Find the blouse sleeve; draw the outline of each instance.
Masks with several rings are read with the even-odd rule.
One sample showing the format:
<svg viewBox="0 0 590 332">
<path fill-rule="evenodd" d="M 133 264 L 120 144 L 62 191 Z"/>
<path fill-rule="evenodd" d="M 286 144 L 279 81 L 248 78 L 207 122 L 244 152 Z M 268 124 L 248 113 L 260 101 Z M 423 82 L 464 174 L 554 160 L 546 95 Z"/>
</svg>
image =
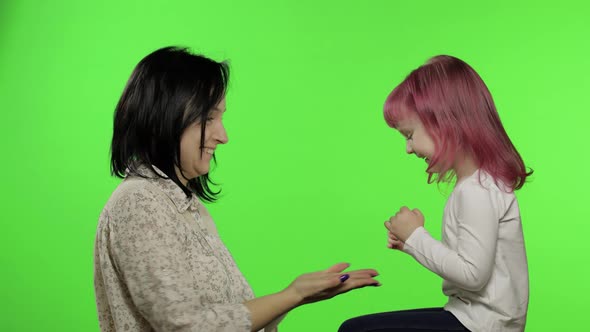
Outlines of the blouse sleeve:
<svg viewBox="0 0 590 332">
<path fill-rule="evenodd" d="M 210 287 L 194 287 L 195 280 L 186 268 L 192 263 L 183 249 L 183 235 L 179 233 L 177 212 L 158 196 L 147 192 L 137 192 L 121 200 L 116 208 L 103 217 L 109 218 L 109 228 L 104 230 L 101 235 L 108 247 L 108 254 L 128 290 L 130 299 L 142 315 L 156 331 L 207 331 L 220 332 L 251 331 L 251 324 L 249 311 L 243 303 L 227 304 L 214 304 L 207 300 L 207 292 L 216 291 Z M 125 324 L 114 315 L 115 325 Z M 116 326 L 118 330 L 124 330 L 123 326 Z"/>
</svg>

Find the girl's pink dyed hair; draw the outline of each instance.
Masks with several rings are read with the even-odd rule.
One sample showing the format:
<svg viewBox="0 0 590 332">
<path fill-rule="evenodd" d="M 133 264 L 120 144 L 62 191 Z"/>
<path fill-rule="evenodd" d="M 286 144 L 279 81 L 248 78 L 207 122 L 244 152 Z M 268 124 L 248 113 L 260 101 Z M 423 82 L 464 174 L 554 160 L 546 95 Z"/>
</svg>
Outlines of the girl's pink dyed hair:
<svg viewBox="0 0 590 332">
<path fill-rule="evenodd" d="M 455 176 L 451 169 L 453 161 L 459 152 L 470 153 L 480 168 L 490 174 L 496 181 L 500 181 L 512 190 L 520 189 L 524 185 L 526 178 L 532 174 L 532 170 L 528 173 L 520 155 L 512 143 L 503 127 L 489 91 L 482 79 L 468 64 L 452 56 L 440 55 L 432 58 L 425 64 L 411 72 L 402 83 L 395 88 L 388 96 L 384 106 L 384 117 L 390 127 L 396 128 L 400 120 L 407 116 L 416 115 L 435 142 L 435 152 L 430 162 L 431 165 L 437 164 L 441 169 L 436 182 L 448 181 Z M 427 181 L 432 182 L 432 172 Z"/>
</svg>

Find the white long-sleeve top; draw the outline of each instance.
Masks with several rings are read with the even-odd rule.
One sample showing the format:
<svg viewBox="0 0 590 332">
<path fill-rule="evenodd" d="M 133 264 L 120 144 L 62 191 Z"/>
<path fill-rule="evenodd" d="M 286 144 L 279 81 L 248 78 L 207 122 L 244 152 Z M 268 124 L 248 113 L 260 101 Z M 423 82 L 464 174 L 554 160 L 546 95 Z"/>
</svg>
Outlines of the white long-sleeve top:
<svg viewBox="0 0 590 332">
<path fill-rule="evenodd" d="M 442 230 L 442 241 L 437 241 L 423 227 L 417 228 L 405 242 L 404 251 L 414 257 L 419 263 L 443 278 L 443 292 L 450 298 L 444 308 L 452 313 L 471 331 L 523 331 L 525 326 L 529 293 L 528 270 L 519 207 L 514 193 L 506 191 L 501 183 L 496 184 L 490 175 L 480 170 L 457 183 L 445 206 Z"/>
</svg>

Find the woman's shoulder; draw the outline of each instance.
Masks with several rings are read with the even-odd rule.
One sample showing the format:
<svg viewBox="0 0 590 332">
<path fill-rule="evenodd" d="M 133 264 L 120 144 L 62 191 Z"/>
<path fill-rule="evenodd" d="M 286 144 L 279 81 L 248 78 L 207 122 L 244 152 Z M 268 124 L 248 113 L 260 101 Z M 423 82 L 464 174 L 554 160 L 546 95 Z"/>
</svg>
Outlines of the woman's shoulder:
<svg viewBox="0 0 590 332">
<path fill-rule="evenodd" d="M 148 179 L 135 176 L 129 176 L 115 189 L 100 215 L 98 229 L 102 236 L 109 237 L 119 244 L 125 241 L 145 242 L 154 241 L 167 241 L 164 243 L 173 243 L 183 236 L 178 222 L 178 212 L 170 200 L 161 192 L 160 188 L 153 183 L 153 179 Z"/>
<path fill-rule="evenodd" d="M 108 214 L 113 217 L 123 217 L 140 214 L 148 213 L 151 211 L 161 211 L 166 209 L 169 204 L 165 198 L 154 185 L 150 179 L 135 176 L 131 176 L 125 178 L 114 191 L 104 207 L 103 212 Z"/>
</svg>

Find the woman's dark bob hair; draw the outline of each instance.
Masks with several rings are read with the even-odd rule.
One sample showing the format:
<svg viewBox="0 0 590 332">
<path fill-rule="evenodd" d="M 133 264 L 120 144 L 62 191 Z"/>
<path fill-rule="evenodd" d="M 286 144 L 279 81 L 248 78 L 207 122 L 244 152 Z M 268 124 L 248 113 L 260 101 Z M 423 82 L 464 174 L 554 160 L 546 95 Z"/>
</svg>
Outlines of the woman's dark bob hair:
<svg viewBox="0 0 590 332">
<path fill-rule="evenodd" d="M 229 68 L 226 62 L 219 63 L 203 56 L 190 53 L 186 48 L 166 47 L 153 52 L 142 59 L 133 71 L 115 110 L 113 136 L 111 146 L 111 174 L 124 179 L 127 172 L 138 176 L 137 168 L 142 164 L 151 168 L 157 174 L 152 166 L 156 167 L 183 189 L 188 198 L 195 193 L 199 198 L 210 202 L 215 201 L 219 191 L 212 191 L 208 184 L 213 184 L 207 173 L 189 181 L 186 187 L 181 183 L 175 171 L 175 167 L 180 169 L 180 140 L 185 129 L 194 123 L 201 123 L 201 150 L 205 140 L 205 128 L 210 111 L 224 98 L 229 80 Z"/>
</svg>

